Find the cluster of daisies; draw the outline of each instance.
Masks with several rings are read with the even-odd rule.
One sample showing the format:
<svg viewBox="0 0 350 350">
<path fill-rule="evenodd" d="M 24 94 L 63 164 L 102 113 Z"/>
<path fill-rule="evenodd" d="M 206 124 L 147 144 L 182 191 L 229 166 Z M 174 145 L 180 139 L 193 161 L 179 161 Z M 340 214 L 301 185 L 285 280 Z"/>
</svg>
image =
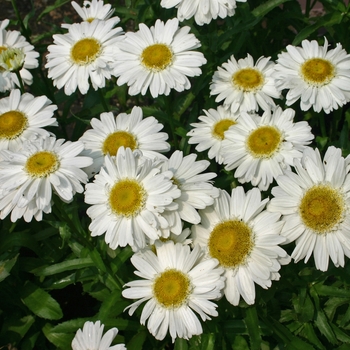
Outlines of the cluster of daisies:
<svg viewBox="0 0 350 350">
<path fill-rule="evenodd" d="M 233 305 L 238 305 L 242 299 L 248 304 L 255 303 L 255 284 L 267 289 L 280 278 L 279 269 L 291 259 L 307 261 L 313 254 L 317 270 L 327 271 L 330 257 L 335 266 L 344 266 L 345 256 L 350 257 L 350 221 L 349 217 L 350 179 L 350 157 L 344 158 L 340 149 L 329 147 L 323 159 L 318 151 L 308 147 L 314 137 L 307 122 L 294 122 L 295 111 L 290 108 L 283 110 L 276 102 L 287 88 L 286 103 L 289 107 L 300 99 L 300 109 L 329 113 L 350 101 L 350 57 L 339 44 L 329 51 L 326 38 L 322 47 L 315 41 L 303 41 L 301 47 L 289 45 L 274 64 L 269 57 L 260 57 L 255 63 L 251 56 L 238 60 L 233 56 L 215 72 L 210 87 L 210 94 L 223 104 L 214 109 L 206 110 L 188 133 L 189 141 L 199 152 L 208 151 L 208 158 L 224 165 L 227 171 L 235 170 L 234 175 L 241 184 L 248 183 L 255 187 L 246 192 L 240 185 L 229 193 L 213 186 L 214 173 L 207 171 L 211 161 L 198 159 L 196 154 L 185 155 L 177 149 L 169 155 L 170 147 L 163 125 L 151 116 L 144 118 L 141 107 L 134 106 L 129 114 L 106 112 L 91 120 L 91 127 L 75 142 L 57 139 L 50 128 L 58 125 L 54 114 L 57 108 L 46 96 L 36 97 L 17 88 L 33 83 L 29 70 L 38 66 L 38 54 L 19 32 L 6 30 L 9 21 L 0 22 L 0 91 L 10 93 L 0 100 L 0 219 L 10 216 L 13 222 L 21 218 L 28 222 L 43 219 L 43 214 L 50 213 L 56 199 L 70 203 L 76 193 L 83 193 L 91 221 L 89 228 L 92 236 L 102 236 L 111 249 L 129 246 L 135 251 L 131 261 L 140 279 L 127 283 L 122 293 L 125 298 L 136 300 L 128 308 L 130 316 L 144 302 L 140 321 L 156 339 L 162 339 L 169 333 L 173 341 L 178 337 L 187 339 L 202 332 L 201 322 L 218 315 L 216 300 L 224 297 Z M 106 81 L 114 77 L 118 85 L 128 84 L 130 95 L 150 93 L 154 98 L 169 94 L 172 89 L 180 92 L 191 88 L 190 78 L 200 75 L 206 57 L 198 50 L 200 43 L 187 26 L 180 27 L 179 21 L 193 17 L 199 26 L 234 14 L 237 1 L 161 0 L 161 7 L 178 9 L 177 17 L 164 22 L 158 19 L 152 28 L 140 23 L 138 31 L 124 33 L 111 6 L 100 0 L 85 1 L 82 7 L 73 1 L 72 6 L 82 18 L 83 22 L 61 25 L 68 33 L 53 35 L 54 44 L 48 47 L 46 69 L 55 86 L 69 96 L 78 89 L 82 94 L 105 87 Z M 103 335 L 103 324 L 88 322 L 77 333 L 72 343 L 73 349 L 123 349 L 124 345 L 110 346 L 117 332 L 115 327 Z M 295 248 L 290 257 L 280 246 L 295 241 Z M 272 200 L 261 193 L 268 190 L 275 180 L 278 184 L 271 189 Z"/>
</svg>

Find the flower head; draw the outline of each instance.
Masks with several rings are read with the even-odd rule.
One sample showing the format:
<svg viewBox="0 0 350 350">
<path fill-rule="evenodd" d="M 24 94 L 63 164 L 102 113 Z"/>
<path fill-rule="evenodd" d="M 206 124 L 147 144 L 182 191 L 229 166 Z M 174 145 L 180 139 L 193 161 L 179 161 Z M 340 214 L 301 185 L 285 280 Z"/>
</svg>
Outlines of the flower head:
<svg viewBox="0 0 350 350">
<path fill-rule="evenodd" d="M 176 7 L 178 10 L 177 14 L 177 18 L 181 21 L 194 17 L 195 21 L 198 25 L 201 25 L 210 23 L 212 19 L 223 18 L 234 15 L 237 1 L 244 2 L 247 0 L 210 0 L 206 1 L 196 0 L 161 0 L 161 6 L 165 8 L 171 8 Z"/>
<path fill-rule="evenodd" d="M 111 78 L 111 64 L 114 60 L 115 52 L 114 46 L 118 40 L 119 42 L 122 31 L 121 27 L 114 28 L 114 22 L 97 21 L 89 22 L 76 23 L 68 27 L 69 32 L 65 34 L 57 34 L 53 36 L 54 44 L 48 47 L 47 63 L 45 66 L 48 70 L 48 77 L 53 79 L 54 85 L 60 89 L 64 87 L 65 94 L 70 95 L 78 88 L 82 94 L 86 94 L 90 86 L 89 81 L 91 81 L 92 87 L 96 90 L 105 86 L 105 80 Z"/>
<path fill-rule="evenodd" d="M 119 330 L 115 327 L 108 330 L 102 337 L 104 326 L 100 321 L 94 323 L 89 321 L 85 322 L 82 331 L 80 328 L 77 332 L 72 342 L 72 350 L 125 350 L 126 348 L 124 344 L 122 344 L 111 346 L 112 341 L 116 336 Z"/>
<path fill-rule="evenodd" d="M 115 57 L 114 68 L 114 74 L 119 77 L 117 81 L 118 85 L 122 85 L 126 83 L 129 87 L 129 94 L 133 95 L 140 94 L 145 95 L 148 89 L 154 98 L 160 95 L 169 95 L 171 89 L 181 92 L 187 90 L 191 87 L 188 77 L 198 76 L 202 73 L 200 68 L 206 61 L 202 53 L 193 50 L 200 47 L 200 42 L 193 34 L 189 34 L 190 27 L 185 27 L 179 28 L 179 23 L 177 19 L 171 19 L 165 23 L 160 20 L 157 20 L 154 27 L 148 28 L 145 24 L 141 23 L 138 32 L 127 32 L 124 37 L 124 40 L 118 43 L 118 47 L 120 51 Z"/>
<path fill-rule="evenodd" d="M 57 105 L 52 105 L 50 100 L 45 96 L 35 97 L 28 93 L 21 94 L 19 90 L 12 90 L 9 97 L 5 97 L 0 100 L 0 150 L 4 149 L 8 149 L 12 151 L 19 149 L 22 145 L 23 141 L 30 138 L 38 136 L 48 136 L 51 134 L 42 127 L 51 126 L 57 126 L 56 118 L 53 118 L 53 112 L 57 109 Z"/>
<path fill-rule="evenodd" d="M 278 57 L 274 75 L 276 86 L 279 90 L 287 89 L 289 90 L 286 96 L 286 100 L 287 105 L 291 105 L 295 102 L 300 99 L 300 108 L 305 111 L 312 107 L 314 111 L 319 112 L 323 109 L 327 114 L 350 101 L 350 55 L 342 48 L 341 44 L 338 43 L 335 49 L 328 50 L 328 40 L 325 38 L 323 47 L 318 45 L 317 41 L 302 40 L 301 47 L 297 47 L 290 45 L 287 46 L 287 52 L 282 52 Z"/>
<path fill-rule="evenodd" d="M 24 83 L 28 85 L 32 85 L 33 78 L 28 69 L 33 69 L 38 67 L 38 59 L 39 53 L 33 50 L 35 47 L 29 44 L 19 31 L 9 31 L 5 29 L 9 23 L 7 19 L 1 22 L 0 31 L 0 92 L 11 90 L 16 86 L 14 85 L 21 86 L 17 76 L 13 71 L 18 70 L 21 78 Z"/>
<path fill-rule="evenodd" d="M 42 211 L 48 212 L 51 207 L 52 189 L 58 195 L 60 199 L 66 202 L 72 201 L 74 194 L 84 192 L 81 183 L 87 183 L 87 174 L 79 168 L 88 166 L 92 162 L 91 158 L 78 156 L 83 149 L 83 143 L 79 141 L 75 142 L 65 141 L 62 139 L 57 140 L 53 137 L 37 138 L 37 139 L 24 141 L 23 146 L 20 150 L 16 151 L 4 150 L 0 151 L 1 164 L 0 169 L 0 210 L 7 206 L 11 211 L 11 206 L 21 208 L 32 208 L 32 216 Z"/>
<path fill-rule="evenodd" d="M 265 111 L 275 106 L 275 104 L 272 98 L 279 98 L 280 94 L 277 90 L 272 76 L 274 64 L 269 57 L 260 57 L 255 64 L 253 59 L 248 53 L 247 58 L 236 60 L 233 54 L 230 59 L 225 63 L 214 73 L 212 83 L 210 87 L 210 95 L 218 95 L 215 101 L 218 102 L 224 100 L 224 107 L 231 110 L 234 113 L 238 111 L 251 112 L 257 112 L 261 108 Z"/>
<path fill-rule="evenodd" d="M 108 154 L 115 157 L 120 146 L 128 147 L 132 150 L 140 150 L 144 156 L 151 159 L 160 158 L 166 158 L 160 152 L 168 152 L 171 146 L 166 142 L 168 135 L 163 132 L 158 132 L 164 127 L 152 116 L 143 119 L 142 109 L 134 106 L 130 114 L 121 113 L 115 117 L 112 112 L 101 114 L 100 119 L 92 118 L 91 123 L 92 129 L 86 131 L 80 140 L 84 142 L 85 148 L 84 154 L 91 156 L 94 160 L 93 164 L 85 170 L 90 177 L 99 172 L 104 160 L 104 156 Z"/>
<path fill-rule="evenodd" d="M 266 289 L 271 286 L 271 280 L 279 280 L 278 272 L 282 264 L 288 263 L 290 259 L 287 253 L 278 245 L 286 241 L 284 237 L 279 235 L 283 224 L 278 213 L 268 213 L 264 208 L 269 199 L 261 200 L 261 192 L 256 187 L 245 193 L 242 186 L 232 190 L 231 196 L 225 191 L 221 191 L 220 195 L 212 206 L 200 211 L 202 219 L 201 224 L 192 226 L 192 236 L 194 244 L 199 244 L 205 251 L 208 258 L 214 258 L 218 260 L 221 267 L 225 269 L 226 284 L 224 292 L 227 299 L 232 305 L 238 305 L 241 295 L 247 304 L 253 304 L 255 300 L 255 283 Z"/>
<path fill-rule="evenodd" d="M 195 127 L 186 134 L 189 136 L 189 144 L 197 144 L 196 149 L 199 152 L 209 149 L 208 154 L 209 159 L 213 159 L 215 156 L 215 161 L 219 164 L 223 164 L 222 149 L 222 143 L 225 138 L 225 132 L 233 125 L 239 122 L 239 118 L 240 114 L 236 113 L 232 113 L 221 106 L 216 109 L 203 110 L 206 115 L 199 116 L 200 123 L 192 123 L 191 126 Z"/>
<path fill-rule="evenodd" d="M 294 123 L 293 120 L 295 112 L 291 108 L 284 111 L 278 106 L 274 111 L 265 111 L 262 117 L 255 116 L 242 112 L 241 114 L 240 123 L 232 126 L 225 133 L 225 139 L 222 146 L 222 154 L 226 165 L 225 169 L 228 170 L 236 169 L 234 176 L 242 183 L 251 182 L 253 186 L 258 186 L 262 190 L 266 190 L 275 178 L 291 167 L 295 158 L 301 158 L 303 149 L 309 144 L 314 137 L 310 127 L 306 121 Z"/>
<path fill-rule="evenodd" d="M 350 257 L 350 243 L 349 239 L 350 229 L 350 208 L 348 202 L 350 194 L 350 176 L 347 169 L 350 161 L 349 157 L 345 159 L 341 156 L 341 150 L 332 146 L 328 148 L 322 161 L 319 151 L 308 148 L 305 149 L 302 159 L 295 160 L 294 166 L 297 173 L 286 171 L 284 175 L 277 177 L 278 187 L 272 188 L 273 197 L 268 207 L 269 211 L 282 213 L 285 224 L 281 233 L 287 239 L 286 243 L 295 241 L 296 245 L 291 257 L 297 262 L 303 258 L 306 263 L 313 253 L 316 268 L 323 271 L 327 271 L 330 257 L 336 267 L 345 265 L 344 256 Z"/>
<path fill-rule="evenodd" d="M 89 228 L 93 237 L 105 234 L 105 241 L 113 249 L 128 244 L 136 250 L 145 247 L 146 243 L 145 235 L 154 240 L 161 236 L 161 229 L 167 228 L 169 224 L 162 214 L 166 208 L 176 209 L 177 205 L 173 204 L 174 199 L 180 196 L 180 191 L 171 181 L 172 172 L 162 173 L 157 165 L 151 160 L 141 156 L 139 151 L 132 152 L 130 148 L 121 147 L 115 158 L 105 155 L 105 162 L 99 174 L 95 176 L 94 182 L 86 185 L 85 202 L 92 205 L 86 212 L 92 220 Z"/>
<path fill-rule="evenodd" d="M 150 332 L 158 340 L 163 340 L 169 330 L 173 343 L 177 337 L 188 339 L 195 335 L 202 334 L 202 327 L 194 311 L 199 314 L 203 321 L 210 319 L 210 316 L 217 316 L 216 304 L 209 300 L 217 300 L 221 295 L 221 291 L 224 286 L 224 280 L 221 275 L 223 271 L 222 268 L 217 267 L 218 261 L 214 259 L 202 260 L 202 252 L 198 245 L 191 251 L 189 246 L 170 241 L 156 246 L 156 254 L 150 250 L 132 255 L 131 262 L 138 269 L 135 273 L 144 279 L 130 282 L 124 286 L 130 287 L 122 291 L 124 298 L 139 299 L 128 307 L 130 316 L 145 300 L 146 303 L 142 311 L 140 323 L 146 324 Z"/>
</svg>

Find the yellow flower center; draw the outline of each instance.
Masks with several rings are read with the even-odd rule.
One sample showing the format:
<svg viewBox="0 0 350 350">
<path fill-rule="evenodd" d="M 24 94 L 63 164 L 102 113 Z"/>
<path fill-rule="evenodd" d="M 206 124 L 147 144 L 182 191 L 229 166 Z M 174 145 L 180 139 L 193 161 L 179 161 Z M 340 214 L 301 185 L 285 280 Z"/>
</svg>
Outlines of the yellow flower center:
<svg viewBox="0 0 350 350">
<path fill-rule="evenodd" d="M 258 158 L 268 158 L 272 157 L 274 153 L 278 150 L 282 141 L 282 135 L 280 131 L 276 127 L 272 126 L 261 126 L 251 132 L 247 139 L 246 144 L 249 151 L 253 157 Z"/>
<path fill-rule="evenodd" d="M 170 49 L 167 45 L 163 44 L 154 44 L 144 49 L 141 55 L 141 62 L 147 69 L 155 71 L 160 71 L 166 69 L 172 63 L 173 59 L 173 55 Z"/>
<path fill-rule="evenodd" d="M 299 210 L 302 221 L 307 227 L 319 234 L 325 233 L 331 230 L 342 221 L 345 210 L 345 203 L 343 197 L 339 191 L 327 185 L 322 184 L 320 185 L 316 185 L 309 189 L 307 191 L 304 195 L 299 206 Z"/>
<path fill-rule="evenodd" d="M 73 62 L 79 65 L 86 65 L 92 63 L 100 55 L 101 51 L 101 45 L 99 41 L 94 38 L 85 38 L 76 42 L 73 46 L 71 50 L 71 58 Z"/>
<path fill-rule="evenodd" d="M 327 84 L 334 78 L 335 74 L 335 68 L 333 64 L 329 61 L 321 58 L 313 58 L 305 61 L 301 66 L 301 74 L 304 80 L 308 83 L 312 85 L 318 86 L 322 86 Z"/>
<path fill-rule="evenodd" d="M 103 141 L 102 150 L 103 154 L 111 154 L 109 155 L 114 156 L 117 154 L 119 147 L 124 146 L 125 148 L 129 147 L 132 151 L 133 150 L 137 148 L 137 143 L 136 139 L 131 133 L 124 131 L 118 131 L 108 135 L 104 142 Z"/>
<path fill-rule="evenodd" d="M 6 48 L 8 47 L 2 46 L 0 46 L 0 54 L 8 49 Z M 0 66 L 0 72 L 4 72 L 6 69 Z"/>
<path fill-rule="evenodd" d="M 13 110 L 4 113 L 0 115 L 0 139 L 14 139 L 21 135 L 28 125 L 27 117 L 20 111 Z"/>
<path fill-rule="evenodd" d="M 261 88 L 264 83 L 264 77 L 262 73 L 258 70 L 253 68 L 243 68 L 234 73 L 232 77 L 232 83 L 241 90 L 245 92 L 251 92 L 256 91 Z"/>
<path fill-rule="evenodd" d="M 39 151 L 28 158 L 25 165 L 25 169 L 30 176 L 35 177 L 44 177 L 54 172 L 59 168 L 60 164 L 59 160 L 56 154 L 52 152 L 48 151 Z"/>
<path fill-rule="evenodd" d="M 217 139 L 222 140 L 224 139 L 224 132 L 229 129 L 229 127 L 236 124 L 236 122 L 230 119 L 222 119 L 214 125 L 212 132 L 212 136 Z"/>
<path fill-rule="evenodd" d="M 170 269 L 161 273 L 155 280 L 153 286 L 153 292 L 154 296 L 158 302 L 163 306 L 167 308 L 175 308 L 179 307 L 185 303 L 191 291 L 191 285 L 190 280 L 187 275 L 175 269 Z"/>
<path fill-rule="evenodd" d="M 218 224 L 215 226 L 210 235 L 208 243 L 209 253 L 211 257 L 216 258 L 223 267 L 228 268 L 233 268 L 243 264 L 253 247 L 252 231 L 245 223 L 239 220 L 230 220 Z"/>
<path fill-rule="evenodd" d="M 109 195 L 109 203 L 112 210 L 115 214 L 127 217 L 132 217 L 136 216 L 141 212 L 145 205 L 147 195 L 145 190 L 142 185 L 135 180 L 125 179 L 116 183 L 112 188 Z"/>
</svg>

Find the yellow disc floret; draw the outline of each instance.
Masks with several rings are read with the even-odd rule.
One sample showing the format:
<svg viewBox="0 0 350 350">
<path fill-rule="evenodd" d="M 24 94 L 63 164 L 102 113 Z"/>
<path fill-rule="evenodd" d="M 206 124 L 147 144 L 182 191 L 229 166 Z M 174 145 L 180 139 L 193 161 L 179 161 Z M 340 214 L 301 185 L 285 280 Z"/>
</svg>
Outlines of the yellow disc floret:
<svg viewBox="0 0 350 350">
<path fill-rule="evenodd" d="M 246 144 L 248 150 L 251 155 L 256 158 L 268 158 L 272 157 L 279 148 L 282 141 L 282 135 L 280 131 L 276 127 L 272 126 L 261 126 L 251 132 L 247 139 Z"/>
<path fill-rule="evenodd" d="M 44 177 L 54 172 L 59 168 L 60 164 L 58 157 L 55 153 L 48 151 L 40 151 L 35 153 L 28 158 L 25 165 L 25 169 L 30 176 L 35 177 Z"/>
<path fill-rule="evenodd" d="M 181 271 L 174 269 L 170 269 L 161 273 L 155 280 L 153 286 L 153 293 L 158 303 L 167 308 L 177 308 L 186 303 L 188 297 L 191 291 L 191 285 L 189 277 Z"/>
<path fill-rule="evenodd" d="M 97 39 L 93 38 L 85 38 L 76 42 L 72 47 L 70 55 L 73 62 L 79 65 L 86 65 L 92 63 L 100 55 L 101 51 L 101 45 Z"/>
<path fill-rule="evenodd" d="M 264 83 L 264 77 L 262 73 L 258 70 L 253 68 L 243 68 L 234 73 L 232 77 L 232 82 L 234 86 L 245 92 L 253 92 L 260 89 Z"/>
<path fill-rule="evenodd" d="M 209 253 L 211 257 L 218 259 L 220 265 L 226 268 L 234 268 L 244 263 L 253 247 L 252 231 L 248 225 L 239 220 L 229 220 L 220 223 L 215 226 L 210 235 L 208 243 Z"/>
<path fill-rule="evenodd" d="M 339 191 L 326 184 L 319 184 L 321 185 L 316 185 L 307 190 L 303 197 L 299 206 L 299 210 L 301 218 L 305 226 L 317 233 L 322 234 L 332 230 L 342 221 L 345 209 L 345 203 L 343 197 Z"/>
<path fill-rule="evenodd" d="M 147 195 L 145 190 L 140 183 L 133 179 L 125 179 L 119 181 L 115 183 L 110 192 L 109 197 L 109 203 L 112 210 L 115 214 L 127 217 L 133 217 L 139 214 L 144 207 L 146 200 Z"/>
<path fill-rule="evenodd" d="M 212 136 L 217 139 L 222 140 L 224 139 L 224 132 L 228 130 L 230 126 L 231 126 L 237 123 L 233 120 L 229 119 L 223 119 L 221 120 L 215 124 L 212 130 Z"/>
<path fill-rule="evenodd" d="M 322 86 L 327 84 L 334 78 L 335 74 L 335 69 L 333 64 L 329 61 L 325 59 L 319 58 L 313 58 L 307 60 L 301 65 L 301 69 L 300 71 L 303 78 L 306 82 L 312 85 L 318 86 Z"/>
<path fill-rule="evenodd" d="M 141 61 L 144 66 L 145 67 L 150 70 L 156 71 L 160 71 L 166 69 L 172 63 L 173 59 L 173 55 L 170 49 L 167 45 L 163 44 L 153 44 L 144 49 L 141 55 Z"/>
<path fill-rule="evenodd" d="M 14 139 L 21 135 L 28 125 L 27 117 L 21 112 L 16 110 L 12 110 L 4 113 L 0 115 L 0 139 L 10 139 L 8 140 Z"/>
<path fill-rule="evenodd" d="M 103 141 L 102 150 L 103 154 L 111 154 L 109 155 L 114 156 L 117 154 L 119 147 L 124 146 L 125 148 L 129 147 L 132 151 L 133 150 L 137 148 L 137 143 L 136 139 L 131 133 L 124 131 L 118 131 L 108 135 L 104 142 Z"/>
</svg>

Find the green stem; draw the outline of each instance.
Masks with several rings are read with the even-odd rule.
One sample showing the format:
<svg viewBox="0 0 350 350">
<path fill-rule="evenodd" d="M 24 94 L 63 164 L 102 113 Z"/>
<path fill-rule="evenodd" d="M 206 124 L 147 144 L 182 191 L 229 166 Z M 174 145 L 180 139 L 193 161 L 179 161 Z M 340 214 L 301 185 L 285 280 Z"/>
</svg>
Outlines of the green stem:
<svg viewBox="0 0 350 350">
<path fill-rule="evenodd" d="M 16 2 L 16 0 L 11 0 L 11 3 L 17 18 L 20 23 L 22 30 L 23 35 L 25 36 L 28 42 L 30 42 L 30 41 L 27 30 L 23 22 L 18 9 Z"/>
<path fill-rule="evenodd" d="M 325 122 L 325 117 L 324 112 L 323 112 L 319 114 L 319 123 L 321 131 L 322 138 L 323 137 L 327 137 L 327 132 Z"/>
<path fill-rule="evenodd" d="M 23 94 L 25 91 L 23 82 L 21 77 L 20 74 L 19 70 L 16 70 L 15 73 L 18 79 L 20 85 L 21 93 Z"/>
<path fill-rule="evenodd" d="M 109 109 L 105 100 L 104 96 L 102 92 L 102 89 L 98 89 L 98 93 L 99 93 L 100 100 L 105 111 L 105 112 L 109 112 Z"/>
</svg>

